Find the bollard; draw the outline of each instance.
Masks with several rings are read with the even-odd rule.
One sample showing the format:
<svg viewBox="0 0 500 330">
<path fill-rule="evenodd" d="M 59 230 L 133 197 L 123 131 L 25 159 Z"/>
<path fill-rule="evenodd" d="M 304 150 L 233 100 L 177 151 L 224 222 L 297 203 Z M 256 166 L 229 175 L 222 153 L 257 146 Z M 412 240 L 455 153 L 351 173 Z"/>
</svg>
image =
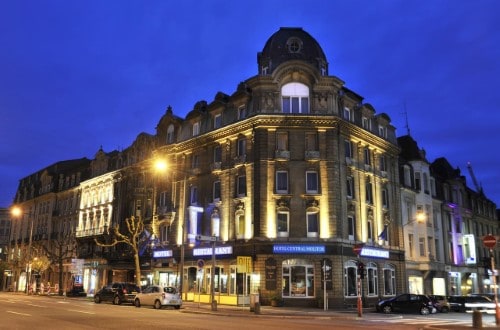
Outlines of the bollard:
<svg viewBox="0 0 500 330">
<path fill-rule="evenodd" d="M 476 310 L 474 310 L 472 314 L 472 327 L 475 329 L 479 329 L 483 328 L 482 323 L 482 314 L 480 311 Z"/>
<path fill-rule="evenodd" d="M 254 313 L 256 314 L 260 314 L 260 303 L 258 302 L 256 302 L 254 306 Z"/>
</svg>

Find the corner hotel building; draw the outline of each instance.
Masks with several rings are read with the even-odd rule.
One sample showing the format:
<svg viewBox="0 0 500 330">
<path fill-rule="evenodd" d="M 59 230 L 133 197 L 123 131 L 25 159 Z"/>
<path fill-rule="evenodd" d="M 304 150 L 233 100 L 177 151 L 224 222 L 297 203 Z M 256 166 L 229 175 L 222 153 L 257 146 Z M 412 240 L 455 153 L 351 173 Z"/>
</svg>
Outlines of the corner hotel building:
<svg viewBox="0 0 500 330">
<path fill-rule="evenodd" d="M 318 42 L 302 28 L 280 28 L 267 41 L 257 56 L 258 73 L 239 84 L 235 92 L 229 96 L 219 91 L 212 102 L 198 101 L 185 118 L 175 116 L 170 106 L 160 120 L 156 129 L 154 157 L 166 159 L 170 167 L 169 173 L 157 180 L 157 217 L 152 217 L 153 230 L 164 244 L 155 245 L 148 275 L 152 282 L 178 284 L 179 271 L 182 267 L 182 289 L 185 300 L 199 299 L 210 292 L 212 244 L 195 240 L 197 235 L 216 236 L 215 296 L 219 303 L 232 304 L 248 303 L 248 294 L 260 293 L 261 303 L 266 303 L 275 295 L 281 296 L 287 306 L 318 306 L 327 292 L 330 309 L 355 306 L 357 299 L 357 261 L 364 262 L 366 275 L 361 282 L 364 304 L 371 307 L 380 298 L 405 291 L 406 287 L 398 164 L 399 151 L 395 130 L 388 115 L 378 112 L 359 95 L 347 88 L 342 80 L 330 73 L 328 60 Z"/>
</svg>

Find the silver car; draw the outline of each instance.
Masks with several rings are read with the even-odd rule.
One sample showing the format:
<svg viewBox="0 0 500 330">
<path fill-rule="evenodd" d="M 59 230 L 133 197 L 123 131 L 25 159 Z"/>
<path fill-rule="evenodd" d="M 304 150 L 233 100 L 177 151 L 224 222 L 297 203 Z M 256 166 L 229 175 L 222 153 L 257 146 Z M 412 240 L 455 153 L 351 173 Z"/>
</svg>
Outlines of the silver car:
<svg viewBox="0 0 500 330">
<path fill-rule="evenodd" d="M 164 306 L 172 306 L 176 309 L 179 309 L 182 305 L 182 300 L 176 288 L 171 286 L 165 286 L 153 285 L 146 288 L 140 293 L 135 296 L 134 304 L 136 307 L 140 307 L 144 305 L 152 306 L 156 309 L 160 309 Z"/>
</svg>

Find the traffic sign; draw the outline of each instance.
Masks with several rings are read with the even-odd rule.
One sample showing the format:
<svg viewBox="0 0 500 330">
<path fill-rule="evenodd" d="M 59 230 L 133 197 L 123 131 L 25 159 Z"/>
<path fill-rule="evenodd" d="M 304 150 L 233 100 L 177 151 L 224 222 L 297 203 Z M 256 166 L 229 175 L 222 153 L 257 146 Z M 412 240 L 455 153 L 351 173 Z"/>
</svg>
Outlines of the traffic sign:
<svg viewBox="0 0 500 330">
<path fill-rule="evenodd" d="M 483 237 L 483 243 L 485 247 L 491 249 L 495 247 L 497 243 L 496 237 L 491 235 L 487 235 Z"/>
<path fill-rule="evenodd" d="M 204 267 L 205 263 L 203 259 L 198 259 L 197 262 L 198 268 L 201 269 Z"/>
<path fill-rule="evenodd" d="M 359 257 L 359 255 L 361 252 L 363 248 L 363 245 L 361 244 L 357 244 L 353 246 L 353 250 L 355 254 L 356 253 Z"/>
</svg>

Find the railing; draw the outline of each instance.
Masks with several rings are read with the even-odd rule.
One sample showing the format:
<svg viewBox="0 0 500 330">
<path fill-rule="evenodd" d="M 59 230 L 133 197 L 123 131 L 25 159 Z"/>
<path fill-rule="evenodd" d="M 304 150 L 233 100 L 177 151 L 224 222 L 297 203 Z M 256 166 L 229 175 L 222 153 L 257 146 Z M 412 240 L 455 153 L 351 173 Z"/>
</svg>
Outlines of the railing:
<svg viewBox="0 0 500 330">
<path fill-rule="evenodd" d="M 278 159 L 285 160 L 289 160 L 290 158 L 290 151 L 286 150 L 276 150 L 275 153 L 275 158 Z"/>
</svg>

